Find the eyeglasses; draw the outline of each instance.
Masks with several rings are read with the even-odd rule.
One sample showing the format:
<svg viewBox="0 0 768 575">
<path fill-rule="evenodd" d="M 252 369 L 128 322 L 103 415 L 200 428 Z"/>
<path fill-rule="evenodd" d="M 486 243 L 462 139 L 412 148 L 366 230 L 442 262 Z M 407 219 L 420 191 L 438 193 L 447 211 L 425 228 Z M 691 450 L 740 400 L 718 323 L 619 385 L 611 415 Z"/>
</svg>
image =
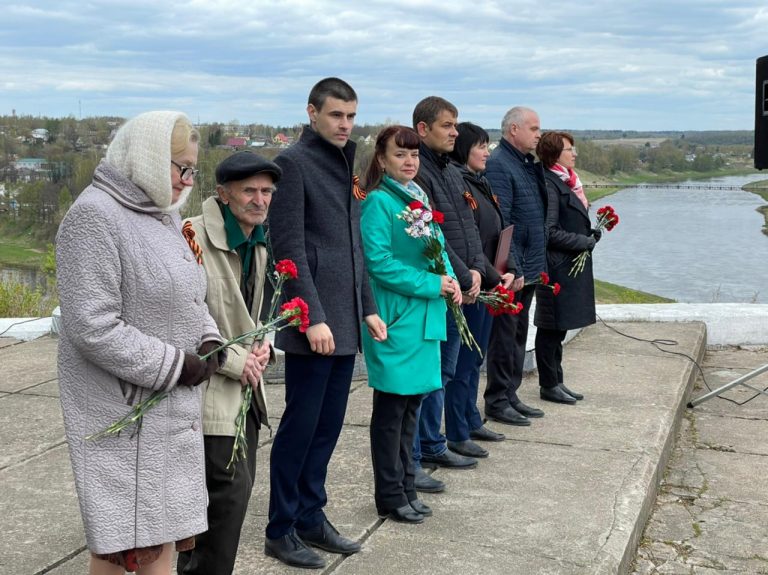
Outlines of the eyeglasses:
<svg viewBox="0 0 768 575">
<path fill-rule="evenodd" d="M 186 180 L 193 179 L 199 173 L 199 169 L 194 168 L 189 166 L 184 166 L 172 160 L 171 162 L 175 167 L 179 169 L 180 177 L 182 180 Z"/>
<path fill-rule="evenodd" d="M 577 150 L 575 146 L 571 147 L 565 148 L 564 147 L 563 152 L 572 152 L 573 154 L 577 154 Z"/>
</svg>

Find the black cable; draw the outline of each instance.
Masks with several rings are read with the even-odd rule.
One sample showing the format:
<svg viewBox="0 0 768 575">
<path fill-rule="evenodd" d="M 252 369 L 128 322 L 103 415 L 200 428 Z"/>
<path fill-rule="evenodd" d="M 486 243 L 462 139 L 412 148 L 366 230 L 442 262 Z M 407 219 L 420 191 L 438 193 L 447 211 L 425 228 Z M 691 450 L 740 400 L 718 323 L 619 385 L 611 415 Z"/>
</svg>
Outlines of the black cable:
<svg viewBox="0 0 768 575">
<path fill-rule="evenodd" d="M 614 327 L 607 324 L 596 312 L 596 317 L 603 325 L 617 334 L 636 341 L 649 343 L 661 352 L 684 357 L 693 363 L 699 371 L 702 381 L 709 392 L 713 391 L 706 379 L 703 369 L 696 359 L 684 353 L 667 350 L 660 347 L 661 345 L 674 346 L 680 344 L 676 340 L 658 339 L 650 340 L 629 335 L 620 331 Z M 741 402 L 719 395 L 715 396 L 720 399 L 734 404 L 738 406 L 742 406 L 764 394 L 757 392 L 751 397 Z M 762 390 L 763 392 L 768 391 L 768 386 Z"/>
</svg>

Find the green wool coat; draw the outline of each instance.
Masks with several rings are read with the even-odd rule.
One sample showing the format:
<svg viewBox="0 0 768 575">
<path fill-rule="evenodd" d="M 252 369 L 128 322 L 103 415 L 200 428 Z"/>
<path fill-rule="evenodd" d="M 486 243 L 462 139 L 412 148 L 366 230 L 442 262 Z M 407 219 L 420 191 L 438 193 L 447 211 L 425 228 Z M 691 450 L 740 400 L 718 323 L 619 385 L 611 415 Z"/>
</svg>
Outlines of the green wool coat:
<svg viewBox="0 0 768 575">
<path fill-rule="evenodd" d="M 378 188 L 370 192 L 362 204 L 361 226 L 365 260 L 373 294 L 380 316 L 387 326 L 388 338 L 383 342 L 375 342 L 364 328 L 362 345 L 369 378 L 369 386 L 381 391 L 401 395 L 414 395 L 428 393 L 441 387 L 440 358 L 440 341 L 446 340 L 446 302 L 440 295 L 441 276 L 427 270 L 432 262 L 423 254 L 425 240 L 410 237 L 405 231 L 406 223 L 396 217 L 414 199 L 387 176 Z M 450 275 L 454 275 L 444 249 L 443 258 Z M 439 241 L 444 245 L 442 233 L 438 233 Z"/>
</svg>

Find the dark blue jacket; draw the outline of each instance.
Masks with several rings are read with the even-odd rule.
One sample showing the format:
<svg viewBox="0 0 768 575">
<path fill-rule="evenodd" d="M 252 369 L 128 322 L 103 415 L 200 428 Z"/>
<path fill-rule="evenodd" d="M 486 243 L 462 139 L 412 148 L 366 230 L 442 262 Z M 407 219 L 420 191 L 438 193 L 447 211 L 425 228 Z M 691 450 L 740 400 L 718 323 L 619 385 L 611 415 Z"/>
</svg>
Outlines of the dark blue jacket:
<svg viewBox="0 0 768 575">
<path fill-rule="evenodd" d="M 542 165 L 534 162 L 534 157 L 530 154 L 523 154 L 503 138 L 487 160 L 486 177 L 493 192 L 498 198 L 505 227 L 514 224 L 513 243 L 511 249 L 509 270 L 515 270 L 515 275 L 523 275 L 527 281 L 532 281 L 542 272 L 547 271 L 545 222 L 547 201 L 547 194 Z"/>
<path fill-rule="evenodd" d="M 354 355 L 361 346 L 360 329 L 364 316 L 377 313 L 364 263 L 360 226 L 361 204 L 353 195 L 352 172 L 356 145 L 350 141 L 341 149 L 328 142 L 309 127 L 305 127 L 298 142 L 280 154 L 275 161 L 284 171 L 269 209 L 269 232 L 275 261 L 288 258 L 296 262 L 299 278 L 286 281 L 282 290 L 287 298 L 302 297 L 308 305 L 311 326 L 325 321 L 334 336 L 335 355 Z M 286 328 L 276 335 L 276 347 L 290 353 L 312 354 L 306 335 L 293 328 Z"/>
<path fill-rule="evenodd" d="M 486 272 L 482 246 L 471 209 L 463 197 L 463 193 L 466 188 L 463 178 L 456 166 L 451 165 L 447 155 L 439 155 L 421 143 L 419 151 L 420 165 L 416 181 L 428 196 L 432 207 L 444 213 L 445 220 L 441 227 L 446 243 L 445 248 L 457 279 L 463 291 L 470 289 L 472 280 L 469 270 L 474 269 L 484 276 Z"/>
</svg>

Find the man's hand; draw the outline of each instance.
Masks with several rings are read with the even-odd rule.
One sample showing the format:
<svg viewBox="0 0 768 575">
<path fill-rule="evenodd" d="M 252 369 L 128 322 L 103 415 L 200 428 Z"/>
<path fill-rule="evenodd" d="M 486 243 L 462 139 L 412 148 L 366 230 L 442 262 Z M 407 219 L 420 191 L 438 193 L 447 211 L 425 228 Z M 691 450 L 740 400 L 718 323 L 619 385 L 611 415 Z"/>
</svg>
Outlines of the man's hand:
<svg viewBox="0 0 768 575">
<path fill-rule="evenodd" d="M 309 327 L 306 332 L 307 337 L 312 351 L 322 355 L 331 355 L 335 349 L 335 344 L 332 332 L 327 324 L 323 322 Z"/>
<path fill-rule="evenodd" d="M 481 285 L 482 277 L 480 273 L 476 270 L 469 270 L 470 274 L 472 278 L 472 284 L 470 288 L 466 292 L 471 298 L 476 298 L 479 293 L 481 289 Z"/>
<path fill-rule="evenodd" d="M 266 368 L 272 354 L 272 347 L 270 341 L 264 340 L 259 345 L 257 341 L 252 348 L 251 353 L 255 355 L 262 367 L 262 373 Z"/>
<path fill-rule="evenodd" d="M 365 316 L 364 320 L 367 326 L 368 331 L 370 335 L 376 342 L 381 342 L 387 339 L 387 327 L 378 314 L 373 314 Z"/>
<path fill-rule="evenodd" d="M 508 272 L 501 276 L 501 282 L 502 286 L 506 289 L 510 289 L 510 286 L 512 286 L 516 276 L 512 273 Z"/>
<path fill-rule="evenodd" d="M 240 379 L 241 385 L 244 387 L 250 385 L 255 392 L 257 390 L 261 380 L 261 376 L 264 370 L 264 365 L 262 362 L 260 354 L 261 353 L 260 348 L 256 348 L 248 354 Z"/>
<path fill-rule="evenodd" d="M 519 276 L 519 277 L 515 279 L 512 283 L 512 289 L 516 292 L 521 290 L 524 286 L 524 276 Z"/>
</svg>

